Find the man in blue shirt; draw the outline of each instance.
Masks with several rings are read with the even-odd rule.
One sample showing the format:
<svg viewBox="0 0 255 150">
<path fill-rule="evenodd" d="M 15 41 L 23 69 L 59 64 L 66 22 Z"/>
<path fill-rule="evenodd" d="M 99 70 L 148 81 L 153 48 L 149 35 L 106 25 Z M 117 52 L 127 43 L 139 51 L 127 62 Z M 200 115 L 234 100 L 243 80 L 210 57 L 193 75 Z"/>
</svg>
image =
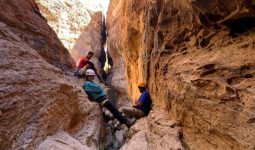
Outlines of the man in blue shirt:
<svg viewBox="0 0 255 150">
<path fill-rule="evenodd" d="M 93 81 L 95 77 L 95 73 L 94 70 L 90 69 L 89 68 L 86 72 L 86 80 L 83 85 L 83 88 L 84 90 L 87 94 L 89 98 L 89 99 L 93 101 L 101 104 L 101 106 L 102 106 L 109 110 L 113 115 L 120 123 L 124 124 L 128 127 L 132 126 L 133 123 L 134 125 L 135 120 L 131 120 L 123 116 L 122 115 L 109 100 L 106 93 L 100 86 L 100 85 L 94 82 Z"/>
<path fill-rule="evenodd" d="M 151 109 L 151 104 L 152 102 L 148 91 L 145 83 L 140 83 L 139 85 L 138 83 L 138 88 L 141 94 L 140 98 L 134 103 L 136 104 L 132 106 L 134 107 L 130 107 L 122 106 L 120 109 L 120 111 L 124 113 L 125 116 L 132 117 L 140 118 L 148 115 Z"/>
</svg>

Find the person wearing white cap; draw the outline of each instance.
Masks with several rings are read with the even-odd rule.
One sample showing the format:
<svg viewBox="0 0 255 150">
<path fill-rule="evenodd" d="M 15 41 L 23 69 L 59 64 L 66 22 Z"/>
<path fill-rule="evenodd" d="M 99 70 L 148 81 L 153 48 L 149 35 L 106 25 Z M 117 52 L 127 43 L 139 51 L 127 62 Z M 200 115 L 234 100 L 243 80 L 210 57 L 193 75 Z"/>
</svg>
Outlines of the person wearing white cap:
<svg viewBox="0 0 255 150">
<path fill-rule="evenodd" d="M 83 85 L 83 88 L 85 92 L 86 92 L 89 97 L 90 100 L 101 104 L 101 106 L 105 107 L 107 109 L 112 113 L 113 117 L 115 117 L 120 123 L 124 124 L 128 127 L 131 127 L 135 122 L 135 120 L 132 120 L 127 118 L 123 116 L 122 115 L 118 110 L 109 100 L 105 91 L 101 88 L 99 84 L 98 84 L 93 81 L 95 77 L 95 73 L 94 70 L 90 69 L 89 68 L 86 72 L 86 80 Z"/>
</svg>

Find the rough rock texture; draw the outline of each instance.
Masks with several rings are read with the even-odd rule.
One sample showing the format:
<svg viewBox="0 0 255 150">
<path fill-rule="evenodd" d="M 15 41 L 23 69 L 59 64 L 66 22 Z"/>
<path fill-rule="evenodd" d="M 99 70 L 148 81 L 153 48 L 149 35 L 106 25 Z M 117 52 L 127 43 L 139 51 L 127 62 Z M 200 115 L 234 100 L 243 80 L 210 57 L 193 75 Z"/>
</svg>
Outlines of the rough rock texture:
<svg viewBox="0 0 255 150">
<path fill-rule="evenodd" d="M 48 136 L 54 135 L 59 130 L 63 131 L 67 133 L 82 145 L 94 149 L 98 148 L 102 123 L 101 112 L 99 106 L 88 101 L 87 97 L 82 90 L 80 86 L 81 82 L 74 78 L 66 76 L 61 69 L 66 69 L 71 67 L 73 62 L 68 52 L 59 41 L 55 33 L 47 24 L 45 19 L 41 16 L 35 3 L 30 0 L 22 1 L 13 1 L 1 0 L 0 7 L 0 73 L 1 71 L 0 81 L 0 149 L 7 150 L 26 149 L 30 150 L 34 149 Z M 64 139 L 64 135 L 59 137 Z"/>
<path fill-rule="evenodd" d="M 58 150 L 73 150 L 71 149 L 78 150 L 90 150 L 90 148 L 85 145 L 83 145 L 78 141 L 70 136 L 66 133 L 64 132 L 60 132 L 55 135 L 47 137 L 45 141 L 38 146 L 37 150 L 53 150 L 51 149 Z"/>
<path fill-rule="evenodd" d="M 125 145 L 120 149 L 123 150 L 150 150 L 150 149 L 154 150 L 158 149 L 171 150 L 184 150 L 184 149 L 180 140 L 180 130 L 173 121 L 171 121 L 169 117 L 164 112 L 158 111 L 152 111 L 148 117 L 140 119 L 129 131 L 127 135 L 129 139 L 127 140 Z"/>
<path fill-rule="evenodd" d="M 132 0 L 112 0 L 109 7 L 107 24 L 109 36 L 108 45 L 113 61 L 114 72 L 113 85 L 120 89 L 128 89 L 133 100 L 138 97 L 137 83 L 141 81 L 147 81 L 154 105 L 154 107 L 163 109 L 183 127 L 184 139 L 190 149 L 254 149 L 255 145 L 255 89 L 254 85 L 255 65 L 254 61 L 255 49 L 255 32 L 253 28 L 255 25 L 255 3 L 251 0 L 234 0 L 230 2 L 225 0 L 213 0 L 209 1 L 203 0 L 142 0 L 138 1 Z M 121 81 L 126 81 L 121 84 L 118 83 Z"/>
<path fill-rule="evenodd" d="M 139 36 L 141 36 L 137 34 L 133 34 L 132 20 L 133 18 L 134 24 L 139 25 L 136 20 L 138 17 L 136 13 L 132 14 L 131 9 L 129 12 L 127 6 L 131 1 L 122 1 L 124 0 L 116 1 L 112 0 L 110 3 L 108 12 L 107 17 L 108 43 L 108 47 L 109 53 L 113 60 L 113 69 L 112 67 L 113 76 L 111 82 L 112 85 L 116 88 L 116 92 L 119 105 L 127 104 L 130 100 L 129 94 L 131 92 L 132 100 L 137 99 L 139 95 L 139 93 L 137 89 L 137 85 L 127 83 L 137 83 L 143 81 L 141 74 L 140 76 L 142 70 L 140 65 L 138 69 L 138 61 L 137 63 L 139 52 L 134 48 L 139 46 Z M 137 3 L 133 5 L 140 7 Z M 131 59 L 125 59 L 126 56 Z"/>
<path fill-rule="evenodd" d="M 91 50 L 95 52 L 95 56 L 93 60 L 97 65 L 97 67 L 101 67 L 98 60 L 101 55 L 103 49 L 102 47 L 105 42 L 103 31 L 103 17 L 102 12 L 105 10 L 104 5 L 107 5 L 108 0 L 101 1 L 85 0 L 87 1 L 73 0 L 74 1 L 66 0 L 36 0 L 40 10 L 47 20 L 48 24 L 53 28 L 62 42 L 65 46 L 70 52 L 77 64 L 80 58 L 85 55 Z"/>
<path fill-rule="evenodd" d="M 74 46 L 71 53 L 74 59 L 77 60 L 83 56 L 88 55 L 86 54 L 90 51 L 92 51 L 94 52 L 94 56 L 92 60 L 97 67 L 98 68 L 103 68 L 104 63 L 106 59 L 105 53 L 103 49 L 103 44 L 105 43 L 104 39 L 105 40 L 102 35 L 103 31 L 102 32 L 103 27 L 103 23 L 102 19 L 103 17 L 101 12 L 98 12 L 94 14 L 93 13 L 91 21 L 80 35 L 78 39 L 76 39 Z M 101 63 L 102 61 L 102 65 L 101 67 Z M 102 56 L 102 57 L 99 56 L 103 55 Z"/>
<path fill-rule="evenodd" d="M 129 130 L 125 125 L 117 124 L 117 119 L 107 121 L 107 132 L 104 146 L 105 150 L 119 149 L 124 150 L 147 150 L 151 149 L 155 150 L 159 149 L 170 150 L 184 150 L 181 139 L 181 135 L 180 129 L 175 122 L 171 120 L 166 112 L 158 110 L 152 110 L 149 116 L 136 120 L 136 122 Z"/>
<path fill-rule="evenodd" d="M 34 49 L 46 60 L 50 63 L 58 67 L 67 68 L 73 67 L 74 63 L 70 57 L 70 55 L 59 40 L 54 32 L 47 24 L 45 20 L 40 13 L 38 8 L 36 4 L 31 0 L 26 1 L 28 2 L 22 2 L 16 1 L 14 2 L 6 0 L 2 0 L 0 5 L 1 9 L 0 14 L 0 21 L 5 23 L 14 33 L 18 35 L 23 42 L 27 44 Z M 4 37 L 6 36 L 4 31 L 0 34 Z"/>
</svg>

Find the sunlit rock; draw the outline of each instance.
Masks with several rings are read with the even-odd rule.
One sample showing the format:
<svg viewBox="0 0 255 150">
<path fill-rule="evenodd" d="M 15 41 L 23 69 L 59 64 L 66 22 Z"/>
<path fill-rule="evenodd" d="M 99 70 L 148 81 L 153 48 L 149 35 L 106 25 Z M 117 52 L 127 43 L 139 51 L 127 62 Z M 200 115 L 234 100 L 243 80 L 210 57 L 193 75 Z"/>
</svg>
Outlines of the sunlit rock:
<svg viewBox="0 0 255 150">
<path fill-rule="evenodd" d="M 96 53 L 94 61 L 99 68 L 98 59 L 101 54 L 103 44 L 104 44 L 105 37 L 102 37 L 103 29 L 103 21 L 104 17 L 103 15 L 106 11 L 108 7 L 109 0 L 102 0 L 98 1 L 92 0 L 88 0 L 84 1 L 80 0 L 36 0 L 42 14 L 47 20 L 48 24 L 52 27 L 57 34 L 59 38 L 64 45 L 70 52 L 72 56 L 77 63 L 82 56 L 86 55 L 88 51 L 93 51 Z"/>
<path fill-rule="evenodd" d="M 2 0 L 0 4 L 0 59 L 0 119 L 0 149 L 8 150 L 27 149 L 36 149 L 48 136 L 50 137 L 61 130 L 65 132 L 79 145 L 93 149 L 98 149 L 99 145 L 103 122 L 102 123 L 101 111 L 98 105 L 89 101 L 81 86 L 82 82 L 74 77 L 66 76 L 63 70 L 68 71 L 74 67 L 74 63 L 67 49 L 62 44 L 53 30 L 48 25 L 46 21 L 41 15 L 37 6 L 32 0 L 20 1 L 16 1 Z M 58 137 L 65 138 L 65 135 Z"/>
<path fill-rule="evenodd" d="M 143 0 L 112 0 L 108 12 L 107 24 L 109 36 L 108 41 L 108 48 L 113 59 L 113 71 L 114 76 L 113 85 L 119 89 L 120 97 L 127 97 L 125 92 L 120 93 L 128 89 L 131 99 L 134 100 L 139 97 L 139 92 L 136 87 L 139 82 L 143 81 L 147 83 L 150 91 L 155 108 L 167 111 L 170 116 L 182 125 L 185 141 L 190 149 L 253 149 L 255 144 L 255 135 L 254 112 L 255 82 L 254 75 L 255 69 L 254 58 L 255 54 L 254 47 L 254 40 L 255 14 L 253 1 L 234 0 L 230 2 L 223 0 L 213 0 L 209 1 L 201 0 L 151 0 L 147 1 Z"/>
</svg>

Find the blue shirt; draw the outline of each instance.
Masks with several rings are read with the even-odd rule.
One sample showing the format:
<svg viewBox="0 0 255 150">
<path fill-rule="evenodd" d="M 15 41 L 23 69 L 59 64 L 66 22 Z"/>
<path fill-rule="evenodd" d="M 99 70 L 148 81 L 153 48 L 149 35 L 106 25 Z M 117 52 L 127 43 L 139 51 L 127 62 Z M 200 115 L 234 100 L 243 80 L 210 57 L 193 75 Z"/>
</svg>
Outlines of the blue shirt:
<svg viewBox="0 0 255 150">
<path fill-rule="evenodd" d="M 94 83 L 96 82 L 89 81 L 85 81 L 83 85 L 83 88 L 85 92 L 91 96 L 93 96 L 91 97 L 95 100 L 100 97 L 104 96 L 108 96 L 107 95 L 104 91 L 100 86 L 101 85 Z"/>
<path fill-rule="evenodd" d="M 142 109 L 140 110 L 144 111 L 145 114 L 148 115 L 150 111 L 151 107 L 151 99 L 148 91 L 147 90 L 143 92 L 138 100 L 138 102 L 142 103 L 142 106 L 138 109 Z"/>
</svg>

